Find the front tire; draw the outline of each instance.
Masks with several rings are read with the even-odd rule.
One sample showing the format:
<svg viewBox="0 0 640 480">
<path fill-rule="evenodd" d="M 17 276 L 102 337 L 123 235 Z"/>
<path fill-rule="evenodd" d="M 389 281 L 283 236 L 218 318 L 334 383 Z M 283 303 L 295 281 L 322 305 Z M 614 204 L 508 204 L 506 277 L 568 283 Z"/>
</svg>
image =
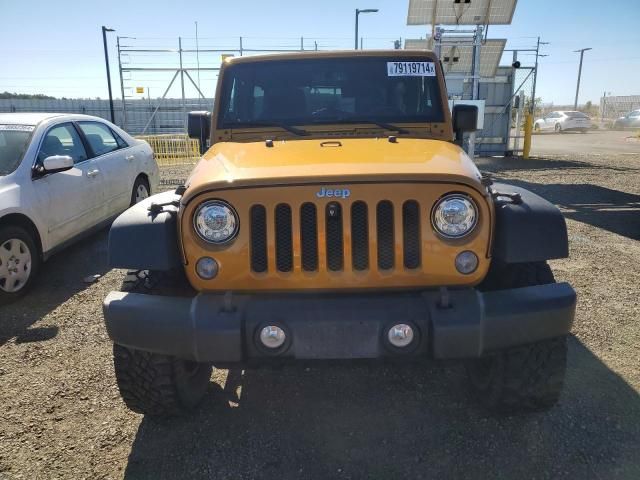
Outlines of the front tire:
<svg viewBox="0 0 640 480">
<path fill-rule="evenodd" d="M 26 230 L 18 226 L 5 226 L 0 229 L 0 306 L 16 300 L 25 294 L 31 287 L 40 265 L 40 255 L 34 240 Z"/>
<path fill-rule="evenodd" d="M 166 355 L 137 350 L 114 344 L 113 357 L 116 380 L 121 396 L 128 408 L 135 412 L 158 417 L 180 415 L 194 409 L 201 401 L 209 386 L 212 369 L 210 364 L 194 362 Z M 168 273 L 162 272 L 136 271 L 128 274 L 123 283 L 122 291 L 155 295 L 162 294 L 188 295 L 192 293 L 181 272 Z"/>
<path fill-rule="evenodd" d="M 528 412 L 546 410 L 552 407 L 558 402 L 563 388 L 566 366 L 567 348 L 566 337 L 562 336 L 527 345 L 520 346 L 486 354 L 479 359 L 468 361 L 466 367 L 469 383 L 478 401 L 491 411 L 506 413 Z M 552 271 L 546 262 L 501 265 L 493 265 L 485 281 L 479 288 L 485 291 L 491 291 L 555 283 Z"/>
<path fill-rule="evenodd" d="M 562 127 L 559 123 L 555 125 L 554 129 L 556 133 L 563 133 L 563 131 Z"/>
</svg>

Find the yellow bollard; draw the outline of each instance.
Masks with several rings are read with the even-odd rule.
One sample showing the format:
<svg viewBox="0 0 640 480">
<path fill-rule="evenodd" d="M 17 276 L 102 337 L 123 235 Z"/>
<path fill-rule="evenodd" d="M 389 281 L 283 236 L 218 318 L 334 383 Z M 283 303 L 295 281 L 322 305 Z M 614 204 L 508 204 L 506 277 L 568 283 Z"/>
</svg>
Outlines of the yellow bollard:
<svg viewBox="0 0 640 480">
<path fill-rule="evenodd" d="M 524 134 L 523 157 L 524 159 L 528 159 L 530 155 L 531 145 L 531 141 L 533 126 L 532 116 L 528 112 L 525 116 L 524 129 Z"/>
</svg>

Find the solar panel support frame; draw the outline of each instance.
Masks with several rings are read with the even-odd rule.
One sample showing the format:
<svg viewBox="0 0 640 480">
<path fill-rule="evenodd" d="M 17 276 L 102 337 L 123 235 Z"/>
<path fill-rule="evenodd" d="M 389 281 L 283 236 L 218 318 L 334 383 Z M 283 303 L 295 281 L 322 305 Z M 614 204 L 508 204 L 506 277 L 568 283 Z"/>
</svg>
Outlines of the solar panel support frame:
<svg viewBox="0 0 640 480">
<path fill-rule="evenodd" d="M 471 31 L 473 35 L 472 40 L 473 44 L 472 67 L 471 77 L 472 81 L 472 100 L 479 100 L 480 64 L 480 49 L 482 44 L 484 25 L 477 25 L 475 29 Z M 443 36 L 450 32 L 459 35 L 460 30 L 448 30 L 441 27 L 436 27 L 433 35 L 434 41 L 434 51 L 438 59 L 441 58 L 441 54 L 443 42 Z M 472 131 L 469 135 L 469 139 L 467 147 L 467 154 L 474 159 L 475 151 L 475 147 L 476 133 Z"/>
</svg>

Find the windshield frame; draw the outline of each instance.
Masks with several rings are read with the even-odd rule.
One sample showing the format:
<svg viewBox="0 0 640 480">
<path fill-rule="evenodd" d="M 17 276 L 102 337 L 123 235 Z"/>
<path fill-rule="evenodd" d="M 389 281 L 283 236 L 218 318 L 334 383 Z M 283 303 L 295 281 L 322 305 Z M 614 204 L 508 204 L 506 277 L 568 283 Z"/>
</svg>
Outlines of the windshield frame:
<svg viewBox="0 0 640 480">
<path fill-rule="evenodd" d="M 28 132 L 24 146 L 24 148 L 19 157 L 14 163 L 12 169 L 4 171 L 0 167 L 0 178 L 8 176 L 16 172 L 23 162 L 25 158 L 33 139 L 33 137 L 36 131 L 36 125 L 32 125 L 9 123 L 0 123 L 0 131 L 9 131 Z M 5 128 L 7 127 L 16 127 L 14 128 Z"/>
<path fill-rule="evenodd" d="M 431 98 L 437 116 L 419 116 L 411 115 L 401 119 L 371 114 L 371 119 L 360 113 L 354 112 L 354 118 L 329 118 L 325 120 L 292 122 L 290 126 L 300 127 L 315 137 L 326 135 L 326 131 L 356 131 L 356 135 L 371 136 L 374 130 L 379 137 L 380 129 L 389 132 L 389 128 L 382 128 L 379 124 L 393 125 L 395 132 L 399 131 L 409 136 L 416 137 L 437 138 L 448 141 L 452 141 L 451 114 L 449 109 L 446 87 L 443 77 L 440 63 L 431 51 L 392 50 L 391 51 L 370 51 L 354 53 L 349 51 L 339 52 L 323 52 L 264 55 L 229 59 L 224 62 L 218 80 L 211 135 L 211 144 L 222 141 L 237 140 L 250 140 L 269 136 L 269 132 L 277 132 L 277 136 L 296 138 L 296 136 L 277 127 L 269 128 L 247 120 L 246 124 L 223 122 L 223 93 L 228 85 L 231 69 L 237 65 L 285 61 L 326 60 L 350 60 L 356 58 L 368 58 L 382 62 L 392 61 L 413 62 L 432 62 L 435 67 L 435 82 L 431 84 L 433 91 Z"/>
</svg>

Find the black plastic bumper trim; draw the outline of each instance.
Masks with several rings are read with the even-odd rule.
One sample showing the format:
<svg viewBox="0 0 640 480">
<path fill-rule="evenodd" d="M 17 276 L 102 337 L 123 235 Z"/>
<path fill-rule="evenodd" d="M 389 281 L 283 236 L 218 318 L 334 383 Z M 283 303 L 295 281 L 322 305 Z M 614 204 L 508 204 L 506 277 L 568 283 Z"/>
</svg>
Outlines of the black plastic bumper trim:
<svg viewBox="0 0 640 480">
<path fill-rule="evenodd" d="M 438 359 L 473 358 L 490 351 L 534 342 L 567 334 L 571 328 L 575 313 L 576 293 L 568 283 L 561 283 L 485 293 L 472 289 L 450 290 L 448 308 L 440 307 L 440 294 L 436 291 L 390 293 L 234 295 L 231 301 L 225 300 L 224 294 L 200 294 L 192 299 L 112 292 L 106 297 L 103 308 L 108 333 L 113 342 L 129 347 L 203 362 L 236 363 L 265 359 L 269 356 L 255 345 L 253 333 L 259 325 L 272 323 L 285 324 L 292 337 L 288 350 L 278 355 L 298 359 L 343 359 L 396 357 L 404 355 L 385 347 L 384 337 L 390 324 L 403 322 L 414 324 L 419 331 L 419 344 L 412 346 L 410 356 L 431 356 Z"/>
</svg>

